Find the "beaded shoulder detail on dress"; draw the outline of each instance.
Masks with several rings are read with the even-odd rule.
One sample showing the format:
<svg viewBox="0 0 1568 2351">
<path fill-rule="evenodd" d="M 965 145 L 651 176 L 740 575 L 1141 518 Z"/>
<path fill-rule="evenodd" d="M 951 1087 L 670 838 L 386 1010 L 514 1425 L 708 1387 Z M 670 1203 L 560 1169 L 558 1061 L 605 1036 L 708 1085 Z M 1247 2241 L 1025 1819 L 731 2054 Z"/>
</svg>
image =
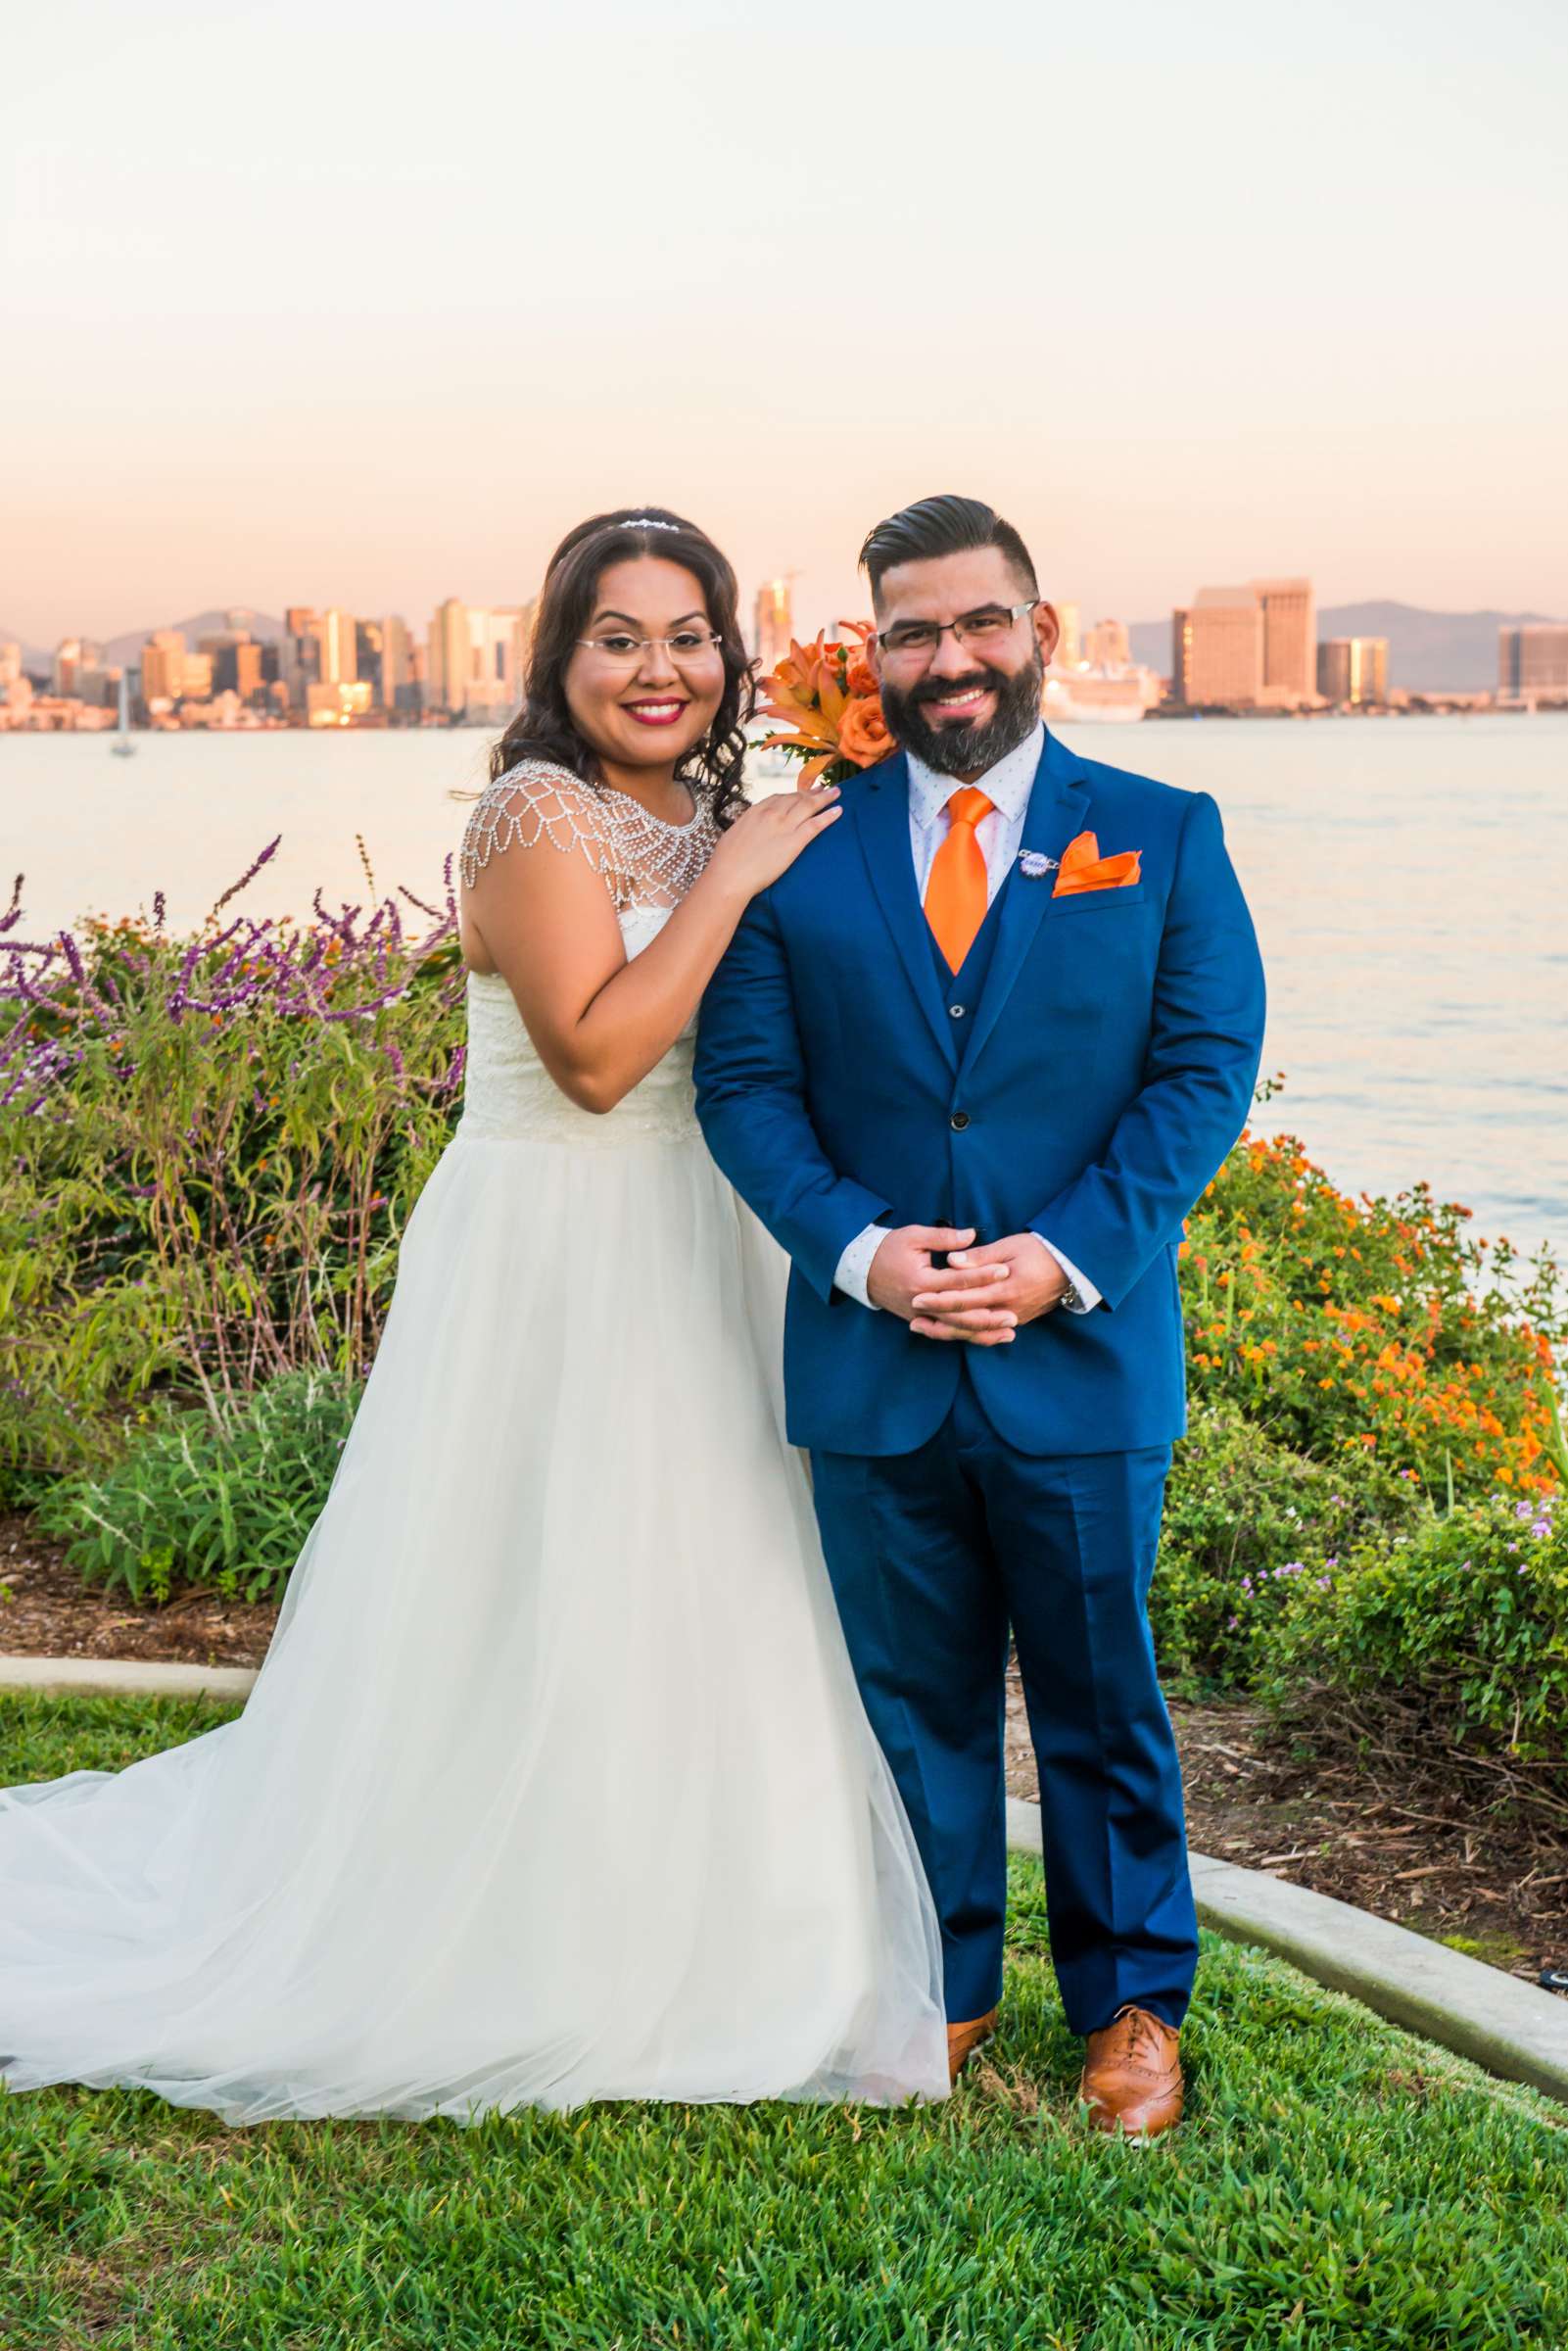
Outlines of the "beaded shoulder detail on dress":
<svg viewBox="0 0 1568 2351">
<path fill-rule="evenodd" d="M 581 853 L 605 882 L 618 914 L 639 907 L 674 907 L 704 870 L 718 836 L 709 800 L 699 797 L 694 819 L 684 827 L 663 823 L 629 794 L 586 782 L 561 765 L 540 759 L 525 759 L 488 786 L 470 812 L 458 855 L 463 885 L 471 889 L 493 857 L 514 848 L 531 849 L 545 841 L 563 854 Z"/>
</svg>

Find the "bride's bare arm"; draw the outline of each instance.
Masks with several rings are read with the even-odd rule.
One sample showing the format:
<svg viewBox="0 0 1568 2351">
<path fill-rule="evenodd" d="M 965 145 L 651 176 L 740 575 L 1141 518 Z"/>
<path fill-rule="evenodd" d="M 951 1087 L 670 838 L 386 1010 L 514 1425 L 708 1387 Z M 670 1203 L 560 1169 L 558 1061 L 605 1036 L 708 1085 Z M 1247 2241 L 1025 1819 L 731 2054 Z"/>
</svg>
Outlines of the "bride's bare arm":
<svg viewBox="0 0 1568 2351">
<path fill-rule="evenodd" d="M 573 788 L 563 777 L 554 813 L 546 809 L 523 852 L 493 855 L 464 883 L 464 930 L 477 936 L 490 966 L 506 980 L 535 1047 L 554 1082 L 574 1101 L 592 1112 L 608 1112 L 657 1064 L 685 1029 L 745 908 L 840 812 L 832 788 L 776 795 L 745 810 L 721 837 L 707 867 L 647 947 L 628 962 L 606 877 L 592 855 L 574 849 L 564 856 L 539 844 L 567 825 L 586 845 L 594 840 L 588 788 L 581 810 L 572 809 Z"/>
</svg>

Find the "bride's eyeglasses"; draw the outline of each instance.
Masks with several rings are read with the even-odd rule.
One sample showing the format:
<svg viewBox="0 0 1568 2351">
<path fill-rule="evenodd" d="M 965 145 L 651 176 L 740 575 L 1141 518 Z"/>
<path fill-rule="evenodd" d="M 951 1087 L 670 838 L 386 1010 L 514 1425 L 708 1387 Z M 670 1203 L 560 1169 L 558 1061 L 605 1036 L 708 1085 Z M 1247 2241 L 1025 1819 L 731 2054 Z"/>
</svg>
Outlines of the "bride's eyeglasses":
<svg viewBox="0 0 1568 2351">
<path fill-rule="evenodd" d="M 638 637 L 625 630 L 578 640 L 578 644 L 596 652 L 605 663 L 613 667 L 631 669 L 654 647 L 663 647 L 676 666 L 690 667 L 705 665 L 722 652 L 722 638 L 709 631 L 687 627 L 661 637 Z"/>
</svg>

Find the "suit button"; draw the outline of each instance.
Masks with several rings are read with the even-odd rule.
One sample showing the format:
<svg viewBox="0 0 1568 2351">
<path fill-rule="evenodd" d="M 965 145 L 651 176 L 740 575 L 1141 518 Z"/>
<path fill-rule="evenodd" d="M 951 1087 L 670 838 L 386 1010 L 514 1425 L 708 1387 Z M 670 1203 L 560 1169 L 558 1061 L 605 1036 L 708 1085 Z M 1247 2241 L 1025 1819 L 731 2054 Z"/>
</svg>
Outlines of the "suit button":
<svg viewBox="0 0 1568 2351">
<path fill-rule="evenodd" d="M 962 1131 L 968 1128 L 971 1123 L 970 1114 L 961 1110 L 953 1113 L 950 1120 L 950 1125 L 954 1131 Z"/>
<path fill-rule="evenodd" d="M 955 1003 L 949 1006 L 950 1017 L 956 1020 L 965 1018 L 967 1007 L 961 1003 Z"/>
</svg>

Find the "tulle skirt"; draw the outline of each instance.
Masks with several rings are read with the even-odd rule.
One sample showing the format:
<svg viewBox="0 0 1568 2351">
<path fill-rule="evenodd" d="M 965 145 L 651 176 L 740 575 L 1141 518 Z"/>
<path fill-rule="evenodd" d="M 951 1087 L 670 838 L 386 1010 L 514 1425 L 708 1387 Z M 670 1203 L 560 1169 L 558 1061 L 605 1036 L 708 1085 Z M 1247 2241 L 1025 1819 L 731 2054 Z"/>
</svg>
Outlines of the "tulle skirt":
<svg viewBox="0 0 1568 2351">
<path fill-rule="evenodd" d="M 859 1701 L 816 1536 L 804 1466 L 784 1440 L 778 1364 L 784 1261 L 713 1166 L 694 1131 L 597 1150 L 535 1140 L 453 1139 L 411 1216 L 382 1345 L 327 1501 L 301 1554 L 264 1664 L 240 1718 L 114 1774 L 86 1771 L 0 1792 L 0 2074 L 13 2091 L 60 2081 L 139 2087 L 238 2123 L 315 2116 L 454 2117 L 596 2099 L 936 2098 L 948 2093 L 938 1929 L 907 1820 Z"/>
</svg>

